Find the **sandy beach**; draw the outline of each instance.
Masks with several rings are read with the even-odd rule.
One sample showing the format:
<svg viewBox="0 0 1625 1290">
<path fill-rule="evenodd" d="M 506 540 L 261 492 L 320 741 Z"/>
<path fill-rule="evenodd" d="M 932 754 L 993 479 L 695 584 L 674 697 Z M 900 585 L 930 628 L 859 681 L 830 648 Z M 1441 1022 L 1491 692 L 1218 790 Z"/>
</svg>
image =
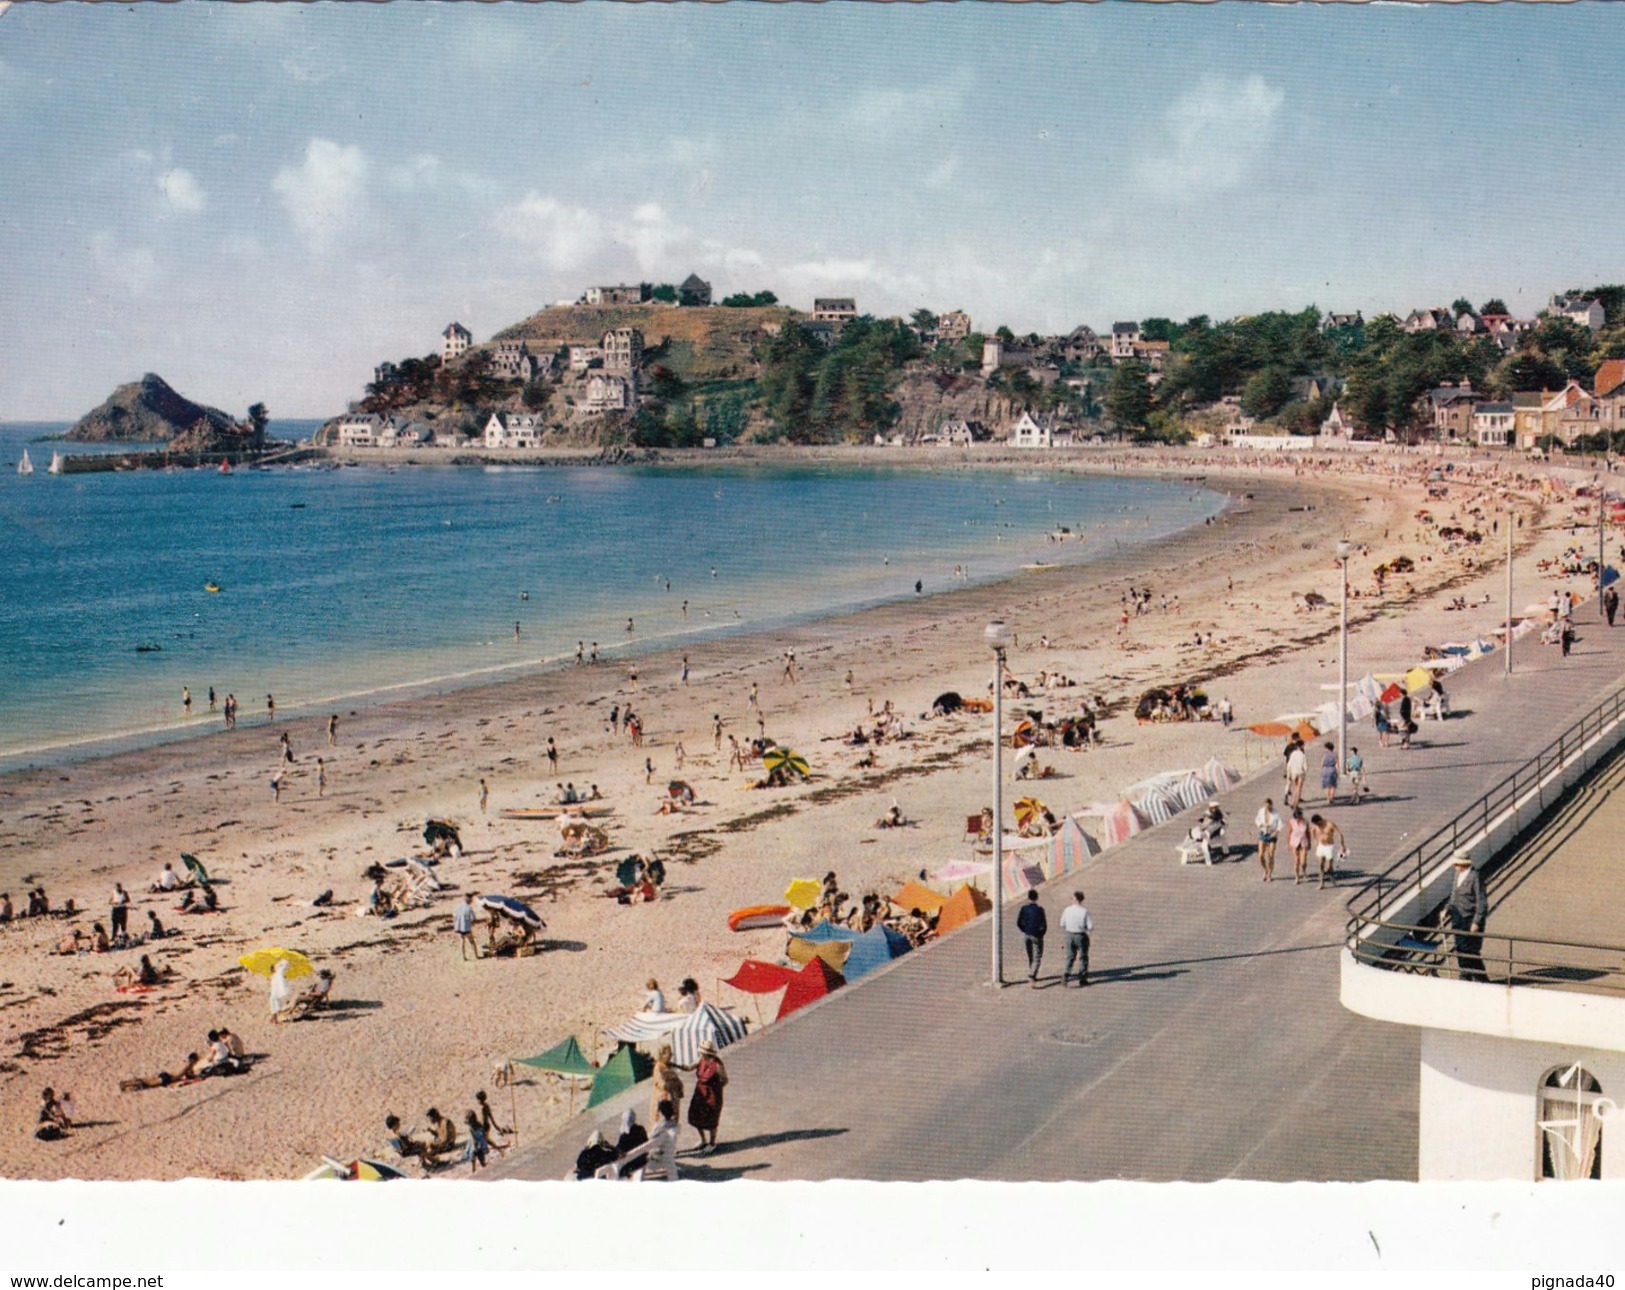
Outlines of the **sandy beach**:
<svg viewBox="0 0 1625 1290">
<path fill-rule="evenodd" d="M 321 716 L 269 724 L 258 711 L 228 732 L 0 778 L 0 886 L 21 909 L 34 886 L 83 910 L 78 919 L 27 918 L 0 928 L 0 1174 L 16 1178 L 277 1178 L 301 1175 L 325 1154 L 347 1158 L 380 1150 L 388 1111 L 421 1128 L 430 1105 L 461 1119 L 483 1087 L 509 1117 L 509 1092 L 491 1086 L 492 1065 L 577 1035 L 590 1051 L 598 1031 L 638 1009 L 651 976 L 674 998 L 679 979 L 695 977 L 705 997 L 756 1017 L 749 1001 L 716 984 L 745 958 L 780 959 L 782 931 L 729 932 L 729 910 L 778 900 L 790 880 L 835 870 L 854 899 L 968 856 L 963 824 L 990 799 L 987 717 L 921 718 L 941 691 L 985 694 L 992 670 L 981 627 L 1000 615 L 1019 633 L 1011 671 L 1032 685 L 1040 669 L 1073 678 L 1076 687 L 1033 691 L 1031 705 L 1058 716 L 1101 694 L 1111 709 L 1098 750 L 1044 750 L 1058 777 L 1032 787 L 1059 814 L 1107 800 L 1144 775 L 1220 759 L 1247 774 L 1276 764 L 1279 742 L 1242 732 L 1245 724 L 1324 704 L 1337 677 L 1337 539 L 1369 548 L 1351 561 L 1351 678 L 1416 661 L 1422 644 L 1489 633 L 1503 612 L 1502 540 L 1464 511 L 1486 489 L 1490 467 L 1457 465 L 1446 501 L 1424 502 L 1431 457 L 1404 453 L 1281 462 L 1193 450 L 1092 458 L 1092 468 L 1202 479 L 1233 503 L 1219 519 L 1144 550 L 787 628 L 693 644 L 686 654 L 658 653 L 623 662 L 548 670 L 499 684 L 342 713 L 332 748 Z M 390 921 L 364 917 L 366 865 L 418 852 L 426 816 L 455 820 L 468 850 L 437 868 L 449 890 Z M 451 908 L 465 891 L 516 895 L 548 920 L 538 956 L 464 961 L 451 928 Z M 238 956 L 267 944 L 296 948 L 336 974 L 332 1009 L 297 1024 L 269 1024 L 266 981 L 237 967 Z M 1570 506 L 1523 479 L 1516 606 L 1585 580 L 1553 581 L 1535 567 L 1573 542 L 1594 553 L 1595 529 L 1569 535 Z M 554 824 L 499 820 L 498 809 L 549 804 L 560 780 L 601 789 L 612 850 L 588 859 L 558 858 Z M 132 893 L 131 930 L 145 928 L 150 907 L 176 934 L 133 951 L 59 956 L 50 952 L 70 926 L 104 921 L 115 881 Z M 120 1079 L 175 1070 L 222 1024 L 239 1033 L 253 1061 L 247 1074 L 170 1088 L 120 1093 Z M 804 785 L 753 790 L 762 769 L 729 772 L 727 735 L 756 736 L 755 686 L 765 733 L 804 754 L 814 773 Z M 1237 723 L 1136 724 L 1133 702 L 1148 686 L 1192 682 L 1233 703 Z M 222 913 L 190 917 L 147 888 L 185 850 L 219 876 Z M 663 900 L 626 907 L 604 897 L 619 859 L 653 850 L 669 868 Z M 840 738 L 888 700 L 907 718 L 910 738 L 881 745 L 872 769 Z M 548 1132 L 567 1116 L 565 1092 L 536 1082 L 514 1091 L 521 1137 Z M 32 1137 L 40 1088 L 71 1089 L 80 1127 L 58 1143 Z M 174 978 L 148 994 L 117 994 L 111 974 L 146 951 Z M 1421 506 L 1485 530 L 1484 543 L 1452 551 L 1414 515 Z M 671 777 L 691 783 L 699 802 L 681 815 L 656 813 Z M 645 723 L 642 747 L 609 729 L 609 710 L 631 703 Z M 1378 598 L 1371 568 L 1401 553 L 1417 562 Z M 1117 630 L 1126 586 L 1151 588 L 1152 608 Z M 295 752 L 277 803 L 269 787 L 284 729 Z M 910 826 L 873 827 L 895 797 Z M 795 650 L 796 680 L 784 676 L 784 651 Z M 556 774 L 545 756 L 549 737 L 561 753 Z"/>
</svg>

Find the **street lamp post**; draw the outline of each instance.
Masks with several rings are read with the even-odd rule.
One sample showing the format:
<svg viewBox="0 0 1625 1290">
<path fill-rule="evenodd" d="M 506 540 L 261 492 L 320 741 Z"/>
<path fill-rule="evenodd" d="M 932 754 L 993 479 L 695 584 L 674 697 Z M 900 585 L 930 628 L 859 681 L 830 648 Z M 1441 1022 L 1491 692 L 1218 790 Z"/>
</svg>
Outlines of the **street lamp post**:
<svg viewBox="0 0 1625 1290">
<path fill-rule="evenodd" d="M 1002 897 L 1003 861 L 1002 702 L 1006 652 L 1013 638 L 1013 632 L 1003 620 L 996 620 L 985 626 L 984 637 L 994 654 L 993 695 L 993 821 L 991 833 L 993 868 L 991 883 L 992 907 L 991 985 L 995 990 L 1003 985 Z"/>
<path fill-rule="evenodd" d="M 1336 552 L 1340 565 L 1341 580 L 1339 650 L 1338 746 L 1338 768 L 1346 772 L 1348 751 L 1347 725 L 1348 703 L 1348 563 L 1356 547 L 1344 538 L 1337 543 Z"/>
<path fill-rule="evenodd" d="M 1509 497 L 1505 512 L 1507 536 L 1506 569 L 1506 615 L 1504 649 L 1505 658 L 1504 675 L 1510 677 L 1512 672 L 1513 612 L 1514 511 Z"/>
</svg>

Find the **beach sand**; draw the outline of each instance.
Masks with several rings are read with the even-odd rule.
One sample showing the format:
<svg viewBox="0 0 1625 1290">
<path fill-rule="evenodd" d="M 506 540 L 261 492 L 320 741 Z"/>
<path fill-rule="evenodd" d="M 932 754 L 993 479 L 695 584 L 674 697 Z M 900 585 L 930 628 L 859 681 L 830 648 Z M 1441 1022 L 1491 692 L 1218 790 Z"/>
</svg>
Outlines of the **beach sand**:
<svg viewBox="0 0 1625 1290">
<path fill-rule="evenodd" d="M 549 670 L 502 683 L 343 713 L 332 749 L 321 716 L 268 724 L 256 713 L 231 732 L 0 777 L 0 885 L 20 907 L 36 884 L 102 922 L 115 880 L 132 892 L 131 930 L 144 929 L 149 905 L 179 934 L 145 947 L 177 979 L 147 994 L 115 994 L 110 976 L 136 952 L 52 956 L 66 920 L 25 918 L 0 929 L 0 1175 L 24 1178 L 296 1177 L 328 1156 L 379 1152 L 388 1111 L 421 1128 L 430 1105 L 461 1121 L 480 1087 L 529 1140 L 566 1118 L 566 1092 L 540 1079 L 497 1090 L 492 1066 L 577 1035 L 590 1052 L 599 1029 L 636 1011 L 652 976 L 672 1000 L 683 976 L 755 1020 L 752 1003 L 717 983 L 747 958 L 780 959 L 782 931 L 728 932 L 729 910 L 778 900 L 790 880 L 835 870 L 853 899 L 969 856 L 963 824 L 990 799 L 988 717 L 919 718 L 942 690 L 984 695 L 992 672 L 982 625 L 1002 615 L 1019 634 L 1011 671 L 1030 682 L 1041 668 L 1075 678 L 1077 688 L 1034 692 L 1031 706 L 1063 714 L 1098 693 L 1112 706 L 1099 750 L 1044 750 L 1060 777 L 1030 787 L 1059 814 L 1107 800 L 1144 775 L 1220 759 L 1247 773 L 1276 765 L 1279 741 L 1241 732 L 1247 723 L 1320 706 L 1337 676 L 1337 538 L 1370 545 L 1351 565 L 1352 678 L 1416 661 L 1423 643 L 1489 633 L 1503 610 L 1499 539 L 1453 555 L 1415 517 L 1430 459 L 1406 453 L 1316 466 L 1193 453 L 1112 456 L 1106 468 L 1197 478 L 1234 497 L 1222 518 L 1140 551 L 787 628 L 690 644 L 687 687 L 675 652 L 640 657 L 635 695 L 624 662 Z M 438 868 L 451 891 L 390 921 L 357 916 L 369 889 L 363 867 L 417 851 L 429 815 L 458 823 L 469 851 Z M 463 962 L 449 917 L 463 890 L 515 895 L 548 921 L 538 956 Z M 306 1022 L 269 1024 L 266 981 L 237 967 L 237 956 L 264 945 L 295 947 L 337 973 L 333 1009 Z M 588 860 L 558 859 L 556 826 L 499 820 L 498 808 L 547 804 L 560 780 L 603 790 L 613 850 Z M 758 732 L 750 689 L 758 686 L 766 733 L 805 754 L 815 773 L 805 785 L 755 791 L 713 746 L 712 714 L 744 742 Z M 179 1068 L 224 1023 L 256 1057 L 246 1075 L 124 1094 L 119 1079 Z M 1233 701 L 1237 723 L 1136 724 L 1132 703 L 1146 687 L 1184 681 Z M 181 851 L 195 852 L 218 878 L 223 914 L 192 918 L 146 888 Z M 626 907 L 604 897 L 618 859 L 653 849 L 668 863 L 664 900 Z M 888 699 L 909 719 L 913 738 L 881 745 L 872 771 L 838 738 Z M 41 1087 L 71 1090 L 81 1128 L 54 1144 L 31 1137 Z M 1521 540 L 1538 556 L 1566 547 L 1568 506 L 1529 503 Z M 1121 592 L 1128 583 L 1152 588 L 1154 608 L 1117 635 Z M 681 816 L 655 814 L 669 777 L 690 781 L 701 803 Z M 630 701 L 645 721 L 644 747 L 608 732 L 608 710 Z M 1401 552 L 1419 563 L 1376 601 L 1370 568 Z M 1517 606 L 1545 597 L 1555 584 L 1520 555 Z M 276 804 L 269 787 L 286 728 L 297 758 Z M 885 832 L 872 827 L 895 796 L 911 826 Z M 1457 484 L 1433 512 L 1445 519 L 1475 490 Z M 1444 611 L 1448 595 L 1494 601 L 1464 614 Z M 1371 762 L 1380 756 L 1368 726 L 1353 737 Z M 796 651 L 797 682 L 783 678 L 784 650 Z M 327 793 L 317 798 L 316 757 L 327 763 Z M 562 756 L 552 775 L 544 750 L 551 735 Z M 490 782 L 490 815 L 478 809 L 480 778 Z M 1324 594 L 1330 607 L 1302 609 L 1306 591 Z M 331 887 L 332 909 L 310 902 Z"/>
</svg>

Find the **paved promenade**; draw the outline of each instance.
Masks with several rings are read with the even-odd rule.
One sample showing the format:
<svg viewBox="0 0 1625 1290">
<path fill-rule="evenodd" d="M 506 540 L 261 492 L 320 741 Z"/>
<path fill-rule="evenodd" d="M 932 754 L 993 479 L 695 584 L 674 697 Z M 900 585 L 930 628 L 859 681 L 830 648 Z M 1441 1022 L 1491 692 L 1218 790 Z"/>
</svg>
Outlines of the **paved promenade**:
<svg viewBox="0 0 1625 1290">
<path fill-rule="evenodd" d="M 693 1179 L 1296 1180 L 1414 1180 L 1417 1166 L 1418 1032 L 1354 1016 L 1338 1003 L 1338 953 L 1344 930 L 1344 901 L 1363 880 L 1453 815 L 1622 682 L 1625 634 L 1600 627 L 1589 603 L 1578 614 L 1580 639 L 1570 659 L 1528 637 L 1515 646 L 1516 672 L 1506 680 L 1499 653 L 1458 671 L 1448 684 L 1457 716 L 1423 725 L 1414 750 L 1380 750 L 1368 722 L 1351 740 L 1366 754 L 1372 798 L 1328 812 L 1349 838 L 1351 866 L 1332 887 L 1294 886 L 1284 850 L 1273 884 L 1261 884 L 1250 822 L 1265 795 L 1280 800 L 1282 783 L 1273 770 L 1219 799 L 1231 824 L 1228 842 L 1249 844 L 1244 859 L 1210 868 L 1178 865 L 1172 850 L 1194 812 L 1132 839 L 1042 892 L 1053 929 L 1072 888 L 1082 885 L 1096 920 L 1091 988 L 1061 988 L 1064 939 L 1052 932 L 1039 986 L 1029 987 L 1012 905 L 1006 904 L 1006 990 L 989 990 L 989 929 L 980 922 L 724 1052 L 730 1079 L 718 1151 L 708 1158 L 683 1155 L 684 1175 Z M 647 1111 L 648 1085 L 577 1120 L 555 1140 L 514 1152 L 489 1177 L 562 1178 L 592 1126 L 614 1122 L 626 1103 Z"/>
</svg>

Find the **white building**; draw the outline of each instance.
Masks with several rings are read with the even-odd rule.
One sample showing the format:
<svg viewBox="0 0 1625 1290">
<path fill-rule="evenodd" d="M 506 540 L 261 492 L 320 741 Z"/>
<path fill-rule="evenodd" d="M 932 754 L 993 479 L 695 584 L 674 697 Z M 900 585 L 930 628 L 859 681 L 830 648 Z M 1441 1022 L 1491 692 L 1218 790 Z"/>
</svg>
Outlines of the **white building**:
<svg viewBox="0 0 1625 1290">
<path fill-rule="evenodd" d="M 567 350 L 567 359 L 569 370 L 573 373 L 583 372 L 596 365 L 601 367 L 605 356 L 602 346 L 576 345 L 568 345 Z"/>
<path fill-rule="evenodd" d="M 1598 300 L 1590 298 L 1553 296 L 1548 312 L 1568 319 L 1595 332 L 1601 329 L 1606 320 L 1605 310 Z"/>
<path fill-rule="evenodd" d="M 1487 402 L 1475 404 L 1472 419 L 1473 432 L 1477 443 L 1481 446 L 1506 447 L 1512 437 L 1514 421 L 1514 406 L 1510 401 L 1502 402 Z"/>
<path fill-rule="evenodd" d="M 384 419 L 376 414 L 353 414 L 340 419 L 336 432 L 336 439 L 339 446 L 353 448 L 378 446 L 378 438 L 384 426 Z"/>
<path fill-rule="evenodd" d="M 1339 404 L 1335 402 L 1333 408 L 1321 425 L 1319 433 L 1323 436 L 1351 439 L 1354 437 L 1354 423 L 1342 413 Z"/>
<path fill-rule="evenodd" d="M 535 416 L 528 414 L 509 414 L 493 413 L 484 427 L 483 443 L 486 448 L 497 449 L 509 448 L 525 449 L 538 447 L 544 427 Z"/>
<path fill-rule="evenodd" d="M 473 339 L 471 332 L 459 323 L 454 321 L 442 333 L 441 357 L 444 362 L 460 357 L 468 351 Z"/>
<path fill-rule="evenodd" d="M 1024 411 L 1011 429 L 1008 439 L 1009 446 L 1024 448 L 1049 448 L 1055 445 L 1057 433 L 1054 420 L 1047 416 L 1036 416 L 1030 411 Z"/>
<path fill-rule="evenodd" d="M 625 327 L 604 332 L 600 347 L 604 369 L 609 372 L 624 374 L 635 372 L 641 362 L 643 349 L 643 336 L 639 328 Z"/>
<path fill-rule="evenodd" d="M 1135 354 L 1135 347 L 1142 339 L 1139 323 L 1131 322 L 1115 322 L 1112 327 L 1111 348 L 1111 358 L 1116 359 L 1132 359 Z"/>
<path fill-rule="evenodd" d="M 586 409 L 590 412 L 630 411 L 636 404 L 636 382 L 634 376 L 595 371 L 587 378 Z"/>
</svg>

